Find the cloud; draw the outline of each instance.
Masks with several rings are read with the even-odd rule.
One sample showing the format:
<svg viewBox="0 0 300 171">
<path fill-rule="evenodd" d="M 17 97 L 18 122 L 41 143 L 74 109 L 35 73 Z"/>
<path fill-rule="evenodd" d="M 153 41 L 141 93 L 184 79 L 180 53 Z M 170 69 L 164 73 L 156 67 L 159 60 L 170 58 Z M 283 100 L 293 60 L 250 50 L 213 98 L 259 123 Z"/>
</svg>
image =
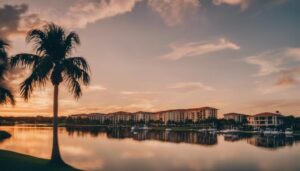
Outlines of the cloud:
<svg viewBox="0 0 300 171">
<path fill-rule="evenodd" d="M 135 91 L 121 91 L 120 93 L 124 95 L 147 95 L 156 94 L 154 92 L 150 92 L 146 91 L 145 92 Z"/>
<path fill-rule="evenodd" d="M 213 87 L 202 84 L 204 83 L 198 82 L 184 82 L 180 83 L 177 83 L 171 86 L 169 86 L 169 88 L 182 91 L 187 92 L 195 91 L 199 90 L 210 91 L 214 91 L 215 89 Z"/>
<path fill-rule="evenodd" d="M 183 45 L 179 46 L 174 44 L 170 46 L 172 50 L 172 51 L 166 54 L 161 56 L 161 58 L 173 60 L 178 60 L 186 57 L 201 56 L 207 54 L 224 50 L 228 49 L 233 50 L 239 50 L 240 48 L 238 45 L 229 41 L 224 38 L 222 38 L 215 42 L 197 42 L 187 43 Z"/>
<path fill-rule="evenodd" d="M 22 35 L 26 34 L 28 30 L 33 28 L 38 27 L 45 23 L 45 21 L 40 19 L 38 15 L 36 14 L 28 14 L 28 5 L 24 4 L 19 4 L 21 5 L 5 5 L 1 7 L 0 8 L 0 21 L 1 19 L 0 26 L 0 37 L 3 38 L 8 39 L 14 36 Z"/>
<path fill-rule="evenodd" d="M 274 61 L 266 59 L 267 58 L 269 57 L 269 53 L 265 54 L 266 53 L 256 56 L 251 56 L 246 58 L 245 61 L 246 62 L 253 65 L 257 65 L 259 68 L 258 73 L 254 74 L 257 76 L 266 76 L 280 71 L 282 69 L 279 67 L 281 64 L 281 60 L 278 60 Z"/>
<path fill-rule="evenodd" d="M 174 26 L 182 23 L 182 21 L 187 12 L 197 9 L 197 8 L 200 4 L 200 1 L 198 0 L 148 0 L 148 4 L 150 8 L 151 8 L 157 13 L 158 13 L 165 22 L 166 24 L 170 26 Z"/>
<path fill-rule="evenodd" d="M 288 1 L 289 0 L 212 0 L 212 3 L 217 6 L 225 4 L 225 5 L 236 6 L 240 6 L 241 10 L 245 10 L 251 6 L 260 8 L 261 9 L 265 7 L 268 7 L 274 5 L 279 5 Z"/>
<path fill-rule="evenodd" d="M 299 84 L 299 82 L 300 68 L 293 68 L 288 70 L 282 71 L 281 75 L 278 79 L 276 83 L 276 85 L 280 86 L 291 85 L 295 85 Z"/>
<path fill-rule="evenodd" d="M 274 111 L 278 110 L 280 111 L 285 109 L 288 110 L 292 110 L 296 109 L 297 112 L 299 112 L 300 100 L 298 99 L 273 99 L 271 100 L 262 100 L 254 102 L 247 108 L 251 109 L 255 109 L 261 111 L 265 111 L 270 109 L 271 111 L 272 112 L 276 112 Z"/>
<path fill-rule="evenodd" d="M 259 76 L 266 76 L 277 73 L 282 74 L 283 72 L 286 74 L 291 72 L 291 66 L 295 64 L 295 62 L 299 61 L 300 59 L 300 48 L 281 48 L 283 49 L 267 51 L 260 54 L 254 56 L 250 56 L 245 58 L 244 61 L 249 64 L 258 66 L 258 72 L 254 75 Z M 295 69 L 292 69 L 293 73 Z"/>
<path fill-rule="evenodd" d="M 103 91 L 108 89 L 101 85 L 91 85 L 87 87 L 87 91 Z"/>
<path fill-rule="evenodd" d="M 287 56 L 295 58 L 296 60 L 300 60 L 300 48 L 287 48 L 285 51 L 285 55 L 287 55 Z"/>
<path fill-rule="evenodd" d="M 62 18 L 59 22 L 60 23 L 68 27 L 75 28 L 82 28 L 86 27 L 87 24 L 94 23 L 99 20 L 127 13 L 132 11 L 135 6 L 135 4 L 140 1 L 138 0 L 85 0 L 77 0 L 68 10 L 67 15 Z"/>
<path fill-rule="evenodd" d="M 250 4 L 250 0 L 212 0 L 213 4 L 218 5 L 226 4 L 228 5 L 232 5 L 234 6 L 239 5 L 241 8 L 243 10 L 247 8 L 248 8 L 249 4 Z"/>
</svg>

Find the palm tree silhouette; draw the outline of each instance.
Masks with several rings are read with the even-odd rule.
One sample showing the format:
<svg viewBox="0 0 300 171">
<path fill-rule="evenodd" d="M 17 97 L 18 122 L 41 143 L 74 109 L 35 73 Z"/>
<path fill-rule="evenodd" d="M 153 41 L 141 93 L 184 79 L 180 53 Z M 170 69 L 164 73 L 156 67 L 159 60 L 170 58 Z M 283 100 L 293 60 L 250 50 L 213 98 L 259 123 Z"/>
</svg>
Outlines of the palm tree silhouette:
<svg viewBox="0 0 300 171">
<path fill-rule="evenodd" d="M 5 75 L 8 69 L 8 56 L 6 50 L 8 48 L 9 44 L 3 40 L 1 38 L 0 40 L 0 104 L 5 104 L 10 103 L 13 105 L 15 104 L 15 100 L 13 95 L 11 91 L 5 83 Z"/>
<path fill-rule="evenodd" d="M 63 82 L 65 82 L 70 92 L 74 95 L 75 99 L 78 99 L 82 94 L 81 84 L 86 85 L 87 86 L 90 82 L 89 72 L 90 73 L 88 62 L 82 57 L 70 57 L 75 47 L 80 44 L 80 40 L 78 34 L 74 32 L 70 32 L 67 36 L 63 28 L 54 24 L 47 24 L 41 29 L 33 29 L 27 33 L 26 42 L 28 43 L 32 43 L 36 54 L 30 54 L 26 53 L 18 54 L 12 57 L 10 62 L 12 67 L 15 67 L 20 64 L 20 65 L 31 68 L 32 73 L 20 86 L 21 95 L 27 102 L 35 87 L 44 87 L 46 83 L 49 79 L 54 87 L 53 116 L 53 143 L 51 159 L 51 163 L 58 164 L 63 163 L 59 150 L 57 133 L 58 129 L 58 103 L 59 85 Z"/>
</svg>

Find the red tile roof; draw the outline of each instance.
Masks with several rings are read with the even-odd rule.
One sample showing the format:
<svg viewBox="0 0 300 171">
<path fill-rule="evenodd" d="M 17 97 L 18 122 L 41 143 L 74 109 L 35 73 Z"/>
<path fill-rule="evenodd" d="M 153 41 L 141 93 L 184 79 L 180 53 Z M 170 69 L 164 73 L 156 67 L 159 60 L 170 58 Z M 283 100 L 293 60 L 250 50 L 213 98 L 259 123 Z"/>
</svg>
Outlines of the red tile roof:
<svg viewBox="0 0 300 171">
<path fill-rule="evenodd" d="M 233 115 L 237 115 L 250 116 L 246 114 L 235 113 L 231 112 L 233 113 L 229 113 L 223 114 L 224 116 Z"/>
<path fill-rule="evenodd" d="M 254 116 L 277 116 L 282 117 L 282 115 L 278 113 L 264 112 L 265 113 L 261 113 L 253 115 Z"/>
</svg>

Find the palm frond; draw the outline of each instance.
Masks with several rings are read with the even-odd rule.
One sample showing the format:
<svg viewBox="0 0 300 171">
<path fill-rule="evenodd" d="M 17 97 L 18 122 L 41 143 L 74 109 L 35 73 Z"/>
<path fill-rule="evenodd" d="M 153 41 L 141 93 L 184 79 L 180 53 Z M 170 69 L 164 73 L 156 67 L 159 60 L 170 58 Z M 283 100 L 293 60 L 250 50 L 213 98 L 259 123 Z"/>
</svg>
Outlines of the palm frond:
<svg viewBox="0 0 300 171">
<path fill-rule="evenodd" d="M 69 87 L 69 91 L 72 95 L 73 93 L 73 95 L 75 99 L 79 99 L 82 95 L 82 90 L 80 84 L 73 76 L 69 75 L 65 77 L 67 84 L 68 89 Z"/>
<path fill-rule="evenodd" d="M 31 75 L 23 82 L 21 83 L 20 88 L 21 95 L 25 100 L 26 101 L 29 99 L 34 88 L 37 87 L 45 86 L 46 82 L 49 78 L 49 73 L 51 72 L 53 65 L 53 64 L 50 57 L 45 57 L 39 62 L 35 68 L 33 68 Z"/>
<path fill-rule="evenodd" d="M 38 64 L 42 59 L 37 55 L 25 53 L 21 54 L 18 54 L 10 58 L 10 64 L 12 68 L 13 66 L 13 68 L 20 64 L 21 65 L 27 67 L 36 67 Z"/>
<path fill-rule="evenodd" d="M 44 30 L 34 29 L 32 30 L 27 33 L 26 40 L 27 43 L 31 43 L 32 41 L 34 49 L 38 55 L 43 55 L 47 53 L 45 51 L 46 47 L 45 49 L 46 44 L 45 43 L 47 39 L 47 35 L 42 31 Z"/>
<path fill-rule="evenodd" d="M 91 82 L 90 81 L 89 71 L 87 70 L 88 66 L 86 67 L 81 68 L 82 64 L 81 64 L 76 63 L 74 59 L 75 58 L 68 58 L 64 60 L 62 64 L 64 67 L 64 74 L 72 77 L 81 83 L 85 84 L 83 85 L 87 85 Z M 85 63 L 82 65 L 87 65 L 87 63 Z M 72 59 L 74 60 L 69 60 Z"/>
<path fill-rule="evenodd" d="M 9 43 L 6 41 L 2 39 L 0 39 L 0 50 L 7 50 L 5 49 L 9 47 Z"/>
<path fill-rule="evenodd" d="M 7 88 L 1 86 L 0 89 L 0 104 L 6 104 L 11 103 L 9 104 L 15 105 L 15 99 L 11 91 Z"/>
<path fill-rule="evenodd" d="M 8 68 L 7 64 L 8 62 L 8 56 L 6 50 L 9 46 L 9 44 L 5 41 L 1 39 L 0 40 L 0 80 L 4 79 L 4 76 L 5 72 Z"/>
<path fill-rule="evenodd" d="M 80 45 L 80 39 L 78 34 L 74 32 L 71 32 L 66 38 L 64 42 L 65 44 L 64 43 L 66 55 L 70 55 L 72 51 L 72 49 L 73 49 L 77 46 L 75 45 Z"/>
<path fill-rule="evenodd" d="M 90 72 L 90 68 L 89 65 L 86 60 L 82 57 L 70 57 L 65 60 L 69 61 L 78 67 L 86 71 L 86 72 Z"/>
</svg>

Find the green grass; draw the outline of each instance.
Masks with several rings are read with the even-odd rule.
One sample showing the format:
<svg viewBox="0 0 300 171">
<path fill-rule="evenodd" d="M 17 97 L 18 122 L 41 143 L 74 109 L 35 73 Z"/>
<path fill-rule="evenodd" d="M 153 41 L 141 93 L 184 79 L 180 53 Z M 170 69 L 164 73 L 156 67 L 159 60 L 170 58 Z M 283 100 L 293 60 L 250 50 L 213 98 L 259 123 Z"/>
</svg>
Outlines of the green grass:
<svg viewBox="0 0 300 171">
<path fill-rule="evenodd" d="M 0 170 L 7 171 L 78 171 L 78 170 L 66 164 L 56 165 L 50 164 L 49 160 L 34 157 L 27 155 L 17 153 L 9 151 L 4 150 L 0 150 Z"/>
</svg>

